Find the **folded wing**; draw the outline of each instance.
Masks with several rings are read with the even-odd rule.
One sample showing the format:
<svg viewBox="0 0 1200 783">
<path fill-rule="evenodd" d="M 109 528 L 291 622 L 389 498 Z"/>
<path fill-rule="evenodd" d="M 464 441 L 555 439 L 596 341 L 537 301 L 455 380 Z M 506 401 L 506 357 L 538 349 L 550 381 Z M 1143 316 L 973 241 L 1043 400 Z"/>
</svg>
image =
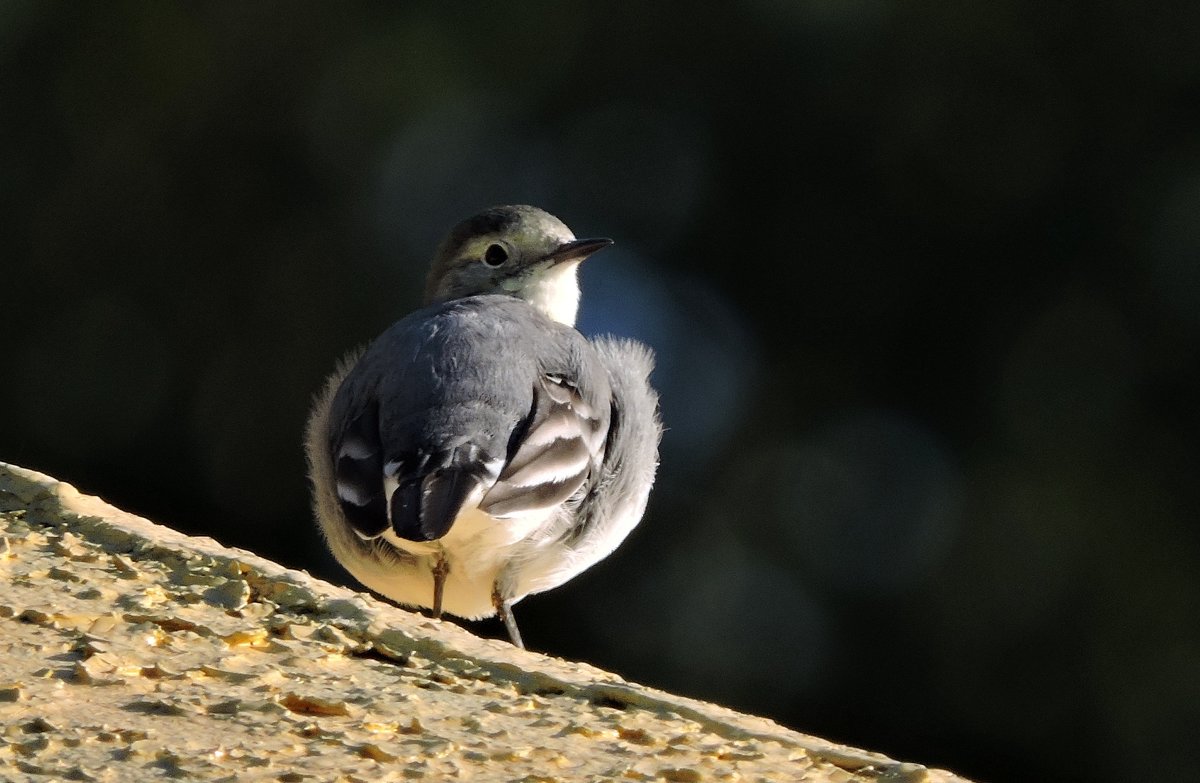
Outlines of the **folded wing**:
<svg viewBox="0 0 1200 783">
<path fill-rule="evenodd" d="M 545 373 L 540 375 L 533 391 L 534 404 L 530 414 L 517 434 L 515 450 L 495 482 L 483 497 L 480 508 L 491 516 L 501 519 L 541 513 L 558 506 L 577 493 L 602 460 L 607 420 L 584 399 L 576 382 L 560 374 Z"/>
</svg>

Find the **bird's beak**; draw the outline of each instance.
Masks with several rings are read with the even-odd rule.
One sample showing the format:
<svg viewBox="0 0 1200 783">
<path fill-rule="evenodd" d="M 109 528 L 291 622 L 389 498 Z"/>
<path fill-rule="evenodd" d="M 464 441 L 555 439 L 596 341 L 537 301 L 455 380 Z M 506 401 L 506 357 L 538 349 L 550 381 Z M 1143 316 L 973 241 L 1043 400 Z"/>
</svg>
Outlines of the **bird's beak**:
<svg viewBox="0 0 1200 783">
<path fill-rule="evenodd" d="M 548 254 L 544 259 L 552 265 L 572 261 L 581 261 L 597 251 L 613 244 L 613 240 L 608 238 L 588 238 L 584 239 L 577 239 L 564 243 Z"/>
</svg>

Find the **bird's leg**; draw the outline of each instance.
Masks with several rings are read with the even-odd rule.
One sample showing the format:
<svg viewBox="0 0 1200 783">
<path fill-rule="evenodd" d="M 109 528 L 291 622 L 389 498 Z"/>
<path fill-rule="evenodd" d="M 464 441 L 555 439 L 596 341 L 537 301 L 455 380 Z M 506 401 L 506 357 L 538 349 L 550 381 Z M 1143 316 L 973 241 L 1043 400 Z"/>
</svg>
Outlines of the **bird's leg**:
<svg viewBox="0 0 1200 783">
<path fill-rule="evenodd" d="M 432 570 L 434 585 L 432 615 L 434 619 L 440 619 L 442 612 L 442 607 L 445 581 L 449 571 L 449 567 L 444 553 L 439 553 L 435 564 Z"/>
<path fill-rule="evenodd" d="M 497 613 L 503 622 L 513 645 L 521 649 L 525 648 L 512 611 L 512 602 L 502 596 L 497 584 L 493 590 L 493 604 Z"/>
</svg>

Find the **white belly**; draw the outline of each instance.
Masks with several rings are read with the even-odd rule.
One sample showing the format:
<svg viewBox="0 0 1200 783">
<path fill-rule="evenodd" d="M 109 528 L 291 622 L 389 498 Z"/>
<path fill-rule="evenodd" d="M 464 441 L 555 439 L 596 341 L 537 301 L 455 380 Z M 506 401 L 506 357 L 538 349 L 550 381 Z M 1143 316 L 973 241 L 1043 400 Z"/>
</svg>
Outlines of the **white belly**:
<svg viewBox="0 0 1200 783">
<path fill-rule="evenodd" d="M 402 539 L 389 530 L 382 536 L 389 544 L 414 556 L 401 562 L 360 561 L 350 568 L 352 574 L 364 584 L 392 600 L 405 605 L 431 608 L 433 600 L 433 570 L 440 556 L 445 558 L 448 568 L 443 595 L 443 612 L 475 620 L 495 614 L 492 598 L 495 582 L 502 572 L 520 577 L 524 564 L 553 544 L 540 539 L 538 533 L 552 513 L 497 520 L 473 507 L 460 514 L 447 534 L 437 541 L 415 542 Z M 526 592 L 512 596 L 514 602 L 525 596 Z"/>
</svg>

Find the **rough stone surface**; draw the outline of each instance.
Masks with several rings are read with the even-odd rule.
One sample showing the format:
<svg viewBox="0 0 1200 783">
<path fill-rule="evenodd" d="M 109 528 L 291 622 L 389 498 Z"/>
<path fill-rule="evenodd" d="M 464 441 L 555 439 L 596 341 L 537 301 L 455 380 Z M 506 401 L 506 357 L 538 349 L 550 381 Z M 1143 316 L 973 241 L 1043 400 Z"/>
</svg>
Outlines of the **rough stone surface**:
<svg viewBox="0 0 1200 783">
<path fill-rule="evenodd" d="M 523 651 L 411 613 L 207 539 L 189 537 L 114 508 L 47 476 L 0 462 L 0 780 L 142 781 L 169 778 L 233 781 L 336 781 L 445 780 L 508 781 L 961 781 L 953 775 L 797 734 L 766 720 L 635 685 L 589 666 Z"/>
</svg>

